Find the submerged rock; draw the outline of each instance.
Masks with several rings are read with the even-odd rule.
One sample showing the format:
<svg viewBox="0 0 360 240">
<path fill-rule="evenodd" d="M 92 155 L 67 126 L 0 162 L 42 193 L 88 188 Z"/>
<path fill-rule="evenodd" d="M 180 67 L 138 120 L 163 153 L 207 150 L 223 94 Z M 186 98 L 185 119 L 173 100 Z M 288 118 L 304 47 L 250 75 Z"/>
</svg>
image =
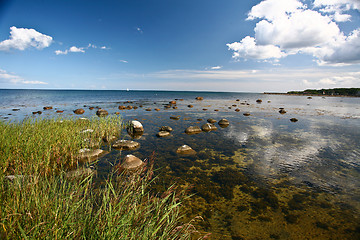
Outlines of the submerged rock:
<svg viewBox="0 0 360 240">
<path fill-rule="evenodd" d="M 256 102 L 258 103 L 262 103 L 262 100 L 261 99 L 257 99 Z"/>
<path fill-rule="evenodd" d="M 208 123 L 205 124 L 201 127 L 202 131 L 207 132 L 215 130 L 217 130 L 217 128 L 214 124 Z"/>
<path fill-rule="evenodd" d="M 203 97 L 197 97 L 194 99 L 199 100 L 203 100 Z"/>
<path fill-rule="evenodd" d="M 185 133 L 189 135 L 201 133 L 202 131 L 200 127 L 196 126 L 191 126 L 187 128 L 186 127 Z"/>
<path fill-rule="evenodd" d="M 241 110 L 238 108 L 234 110 L 237 112 L 239 112 Z"/>
<path fill-rule="evenodd" d="M 96 113 L 96 115 L 100 117 L 104 117 L 108 115 L 108 111 L 107 111 L 104 109 L 99 109 Z"/>
<path fill-rule="evenodd" d="M 187 145 L 184 145 L 180 147 L 175 151 L 179 154 L 192 155 L 196 154 L 196 151 L 191 148 L 191 147 Z"/>
<path fill-rule="evenodd" d="M 79 154 L 78 156 L 80 160 L 93 160 L 108 153 L 108 152 L 105 151 L 101 149 L 88 149 L 84 148 L 79 150 Z"/>
<path fill-rule="evenodd" d="M 56 113 L 63 113 L 65 111 L 61 110 L 57 110 Z"/>
<path fill-rule="evenodd" d="M 221 119 L 218 123 L 220 127 L 225 128 L 229 125 L 229 121 L 226 119 Z"/>
<path fill-rule="evenodd" d="M 116 149 L 123 150 L 133 150 L 139 147 L 140 145 L 140 143 L 134 141 L 128 140 L 117 140 L 116 142 L 112 144 L 112 147 Z"/>
<path fill-rule="evenodd" d="M 170 132 L 166 131 L 161 131 L 157 133 L 157 137 L 165 137 L 170 135 Z"/>
<path fill-rule="evenodd" d="M 165 131 L 170 132 L 174 130 L 169 126 L 163 126 L 159 128 L 159 131 Z"/>
<path fill-rule="evenodd" d="M 193 105 L 188 105 L 189 108 L 193 108 Z"/>
<path fill-rule="evenodd" d="M 247 112 L 242 114 L 245 116 L 250 116 L 251 114 Z"/>
<path fill-rule="evenodd" d="M 89 176 L 94 175 L 97 173 L 96 170 L 90 167 L 82 167 L 75 170 L 71 171 L 70 171 L 66 173 L 66 177 L 70 179 L 83 179 Z"/>
<path fill-rule="evenodd" d="M 181 119 L 180 118 L 179 116 L 170 116 L 170 119 L 177 120 Z"/>
<path fill-rule="evenodd" d="M 126 108 L 126 106 L 121 105 L 117 108 L 120 110 L 125 110 Z"/>
<path fill-rule="evenodd" d="M 44 109 L 42 110 L 50 110 L 54 108 L 51 106 L 46 106 L 42 108 Z"/>
<path fill-rule="evenodd" d="M 290 121 L 293 122 L 297 122 L 299 120 L 295 118 L 291 118 Z"/>
<path fill-rule="evenodd" d="M 84 113 L 86 111 L 83 109 L 77 109 L 73 111 L 75 112 L 73 113 L 80 115 Z"/>
</svg>

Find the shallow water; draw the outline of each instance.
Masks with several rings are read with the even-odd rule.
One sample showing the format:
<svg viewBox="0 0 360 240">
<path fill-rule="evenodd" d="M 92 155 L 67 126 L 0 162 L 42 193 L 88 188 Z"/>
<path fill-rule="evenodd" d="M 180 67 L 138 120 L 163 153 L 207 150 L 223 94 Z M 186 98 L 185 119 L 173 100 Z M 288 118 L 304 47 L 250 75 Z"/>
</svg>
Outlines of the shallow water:
<svg viewBox="0 0 360 240">
<path fill-rule="evenodd" d="M 142 145 L 138 149 L 131 151 L 123 151 L 113 150 L 99 161 L 97 165 L 100 178 L 105 176 L 123 156 L 130 153 L 142 159 L 149 158 L 154 152 L 157 178 L 154 190 L 163 191 L 174 182 L 181 188 L 187 188 L 189 193 L 194 195 L 183 204 L 188 214 L 184 222 L 200 216 L 204 219 L 195 221 L 198 231 L 212 233 L 212 239 L 360 239 L 359 213 L 360 209 L 360 152 L 359 148 L 360 132 L 360 98 L 315 97 L 308 99 L 304 96 L 288 96 L 255 94 L 172 92 L 145 92 L 101 91 L 67 92 L 44 92 L 37 98 L 38 92 L 27 93 L 33 99 L 26 102 L 26 97 L 15 97 L 20 92 L 13 92 L 11 97 L 0 96 L 5 104 L 0 109 L 0 117 L 15 121 L 28 117 L 32 118 L 60 116 L 89 117 L 95 115 L 96 110 L 88 110 L 88 106 L 97 106 L 108 110 L 110 114 L 120 112 L 125 121 L 137 119 L 143 123 L 145 130 L 144 135 L 137 141 Z M 225 118 L 231 122 L 227 128 L 218 127 L 217 131 L 205 132 L 194 135 L 188 135 L 183 132 L 189 126 L 202 126 L 208 118 L 220 119 Z M 189 156 L 176 154 L 176 149 L 185 144 L 191 146 L 198 154 Z M 159 126 L 170 125 L 174 130 L 170 136 L 163 138 L 156 137 Z M 177 109 L 165 109 L 163 105 L 176 98 L 185 100 L 177 102 Z M 53 105 L 54 110 L 45 110 L 41 116 L 30 113 L 48 105 Z M 144 106 L 134 110 L 118 110 L 119 105 Z M 85 109 L 84 115 L 73 115 L 72 110 L 81 107 Z M 281 106 L 288 112 L 283 115 L 278 112 Z M 119 138 L 131 139 L 125 131 Z M 203 96 L 205 100 L 199 101 L 195 100 L 195 96 Z M 172 120 L 169 116 L 179 116 L 180 120 Z M 299 122 L 292 122 L 288 119 L 296 117 Z M 65 110 L 60 114 L 55 113 L 55 109 Z M 260 97 L 264 101 L 260 104 L 256 103 Z M 243 112 L 249 112 L 251 116 L 244 116 Z M 144 111 L 149 107 L 153 111 Z M 241 112 L 234 112 L 237 107 Z M 188 108 L 189 103 L 195 107 Z M 134 103 L 123 103 L 128 100 Z M 17 107 L 20 111 L 12 111 Z M 154 108 L 161 109 L 158 113 Z"/>
</svg>

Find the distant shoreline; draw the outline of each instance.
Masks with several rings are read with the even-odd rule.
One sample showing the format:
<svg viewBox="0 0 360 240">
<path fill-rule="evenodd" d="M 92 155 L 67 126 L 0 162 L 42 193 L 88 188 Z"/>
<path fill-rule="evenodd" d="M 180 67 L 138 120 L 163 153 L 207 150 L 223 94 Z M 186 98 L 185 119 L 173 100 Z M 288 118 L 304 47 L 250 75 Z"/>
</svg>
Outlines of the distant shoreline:
<svg viewBox="0 0 360 240">
<path fill-rule="evenodd" d="M 352 97 L 356 98 L 360 97 L 360 96 L 356 96 L 342 95 L 329 95 L 323 94 L 325 95 L 315 94 L 308 94 L 304 93 L 304 94 L 286 93 L 273 93 L 265 92 L 262 94 L 273 95 L 281 95 L 298 96 L 309 96 L 326 97 Z"/>
</svg>

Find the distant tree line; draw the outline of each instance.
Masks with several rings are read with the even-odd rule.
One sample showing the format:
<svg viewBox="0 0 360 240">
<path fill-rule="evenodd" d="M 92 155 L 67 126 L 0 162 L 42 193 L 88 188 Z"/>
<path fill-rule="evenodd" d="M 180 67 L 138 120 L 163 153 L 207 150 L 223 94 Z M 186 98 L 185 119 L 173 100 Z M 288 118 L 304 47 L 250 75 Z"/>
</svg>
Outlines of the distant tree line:
<svg viewBox="0 0 360 240">
<path fill-rule="evenodd" d="M 286 92 L 289 94 L 301 94 L 308 95 L 306 94 L 315 95 L 334 95 L 353 96 L 360 96 L 360 88 L 335 88 L 333 89 L 323 89 L 317 90 L 313 89 L 309 89 L 302 91 L 294 91 Z"/>
</svg>

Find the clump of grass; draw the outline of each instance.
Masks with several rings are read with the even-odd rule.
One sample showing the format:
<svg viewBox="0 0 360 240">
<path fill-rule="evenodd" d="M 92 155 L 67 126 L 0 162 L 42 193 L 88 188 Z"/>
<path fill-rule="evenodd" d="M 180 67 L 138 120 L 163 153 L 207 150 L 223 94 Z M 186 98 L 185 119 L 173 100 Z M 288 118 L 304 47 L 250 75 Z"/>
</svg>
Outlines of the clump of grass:
<svg viewBox="0 0 360 240">
<path fill-rule="evenodd" d="M 110 116 L 105 118 L 77 119 L 39 119 L 35 120 L 27 119 L 21 122 L 10 123 L 8 122 L 0 122 L 0 147 L 1 157 L 0 166 L 2 171 L 7 174 L 18 174 L 23 173 L 32 174 L 41 173 L 47 175 L 54 171 L 59 171 L 65 168 L 73 168 L 77 166 L 78 160 L 79 150 L 83 148 L 91 148 L 95 145 L 100 146 L 102 137 L 108 139 L 113 135 L 117 136 L 121 132 L 122 122 L 120 116 Z"/>
<path fill-rule="evenodd" d="M 100 186 L 94 179 L 93 174 L 80 177 L 69 177 L 67 170 L 77 166 L 79 150 L 83 148 L 91 147 L 91 142 L 100 145 L 103 138 L 108 139 L 119 134 L 122 126 L 121 119 L 116 117 L 111 117 L 86 120 L 72 119 L 57 119 L 25 120 L 20 123 L 0 123 L 0 239 L 190 239 L 194 230 L 192 224 L 182 224 L 180 211 L 181 199 L 184 195 L 179 195 L 170 189 L 164 195 L 154 195 L 149 192 L 152 174 L 152 164 L 148 164 L 145 168 L 133 173 L 125 172 L 119 176 L 112 172 L 106 183 Z M 7 176 L 11 174 L 15 175 L 11 180 Z M 90 141 L 83 141 L 86 137 Z M 83 131 L 89 129 L 94 131 Z"/>
<path fill-rule="evenodd" d="M 194 227 L 189 224 L 180 224 L 180 203 L 179 196 L 170 190 L 161 196 L 152 195 L 147 191 L 150 181 L 147 173 L 145 176 L 135 173 L 130 176 L 111 177 L 102 188 L 94 188 L 93 176 L 89 176 L 82 180 L 70 180 L 66 178 L 66 174 L 48 177 L 40 176 L 33 176 L 25 181 L 25 179 L 17 178 L 10 182 L 1 177 L 0 192 L 0 215 L 1 219 L 0 234 L 0 239 L 140 239 L 189 239 Z"/>
</svg>

